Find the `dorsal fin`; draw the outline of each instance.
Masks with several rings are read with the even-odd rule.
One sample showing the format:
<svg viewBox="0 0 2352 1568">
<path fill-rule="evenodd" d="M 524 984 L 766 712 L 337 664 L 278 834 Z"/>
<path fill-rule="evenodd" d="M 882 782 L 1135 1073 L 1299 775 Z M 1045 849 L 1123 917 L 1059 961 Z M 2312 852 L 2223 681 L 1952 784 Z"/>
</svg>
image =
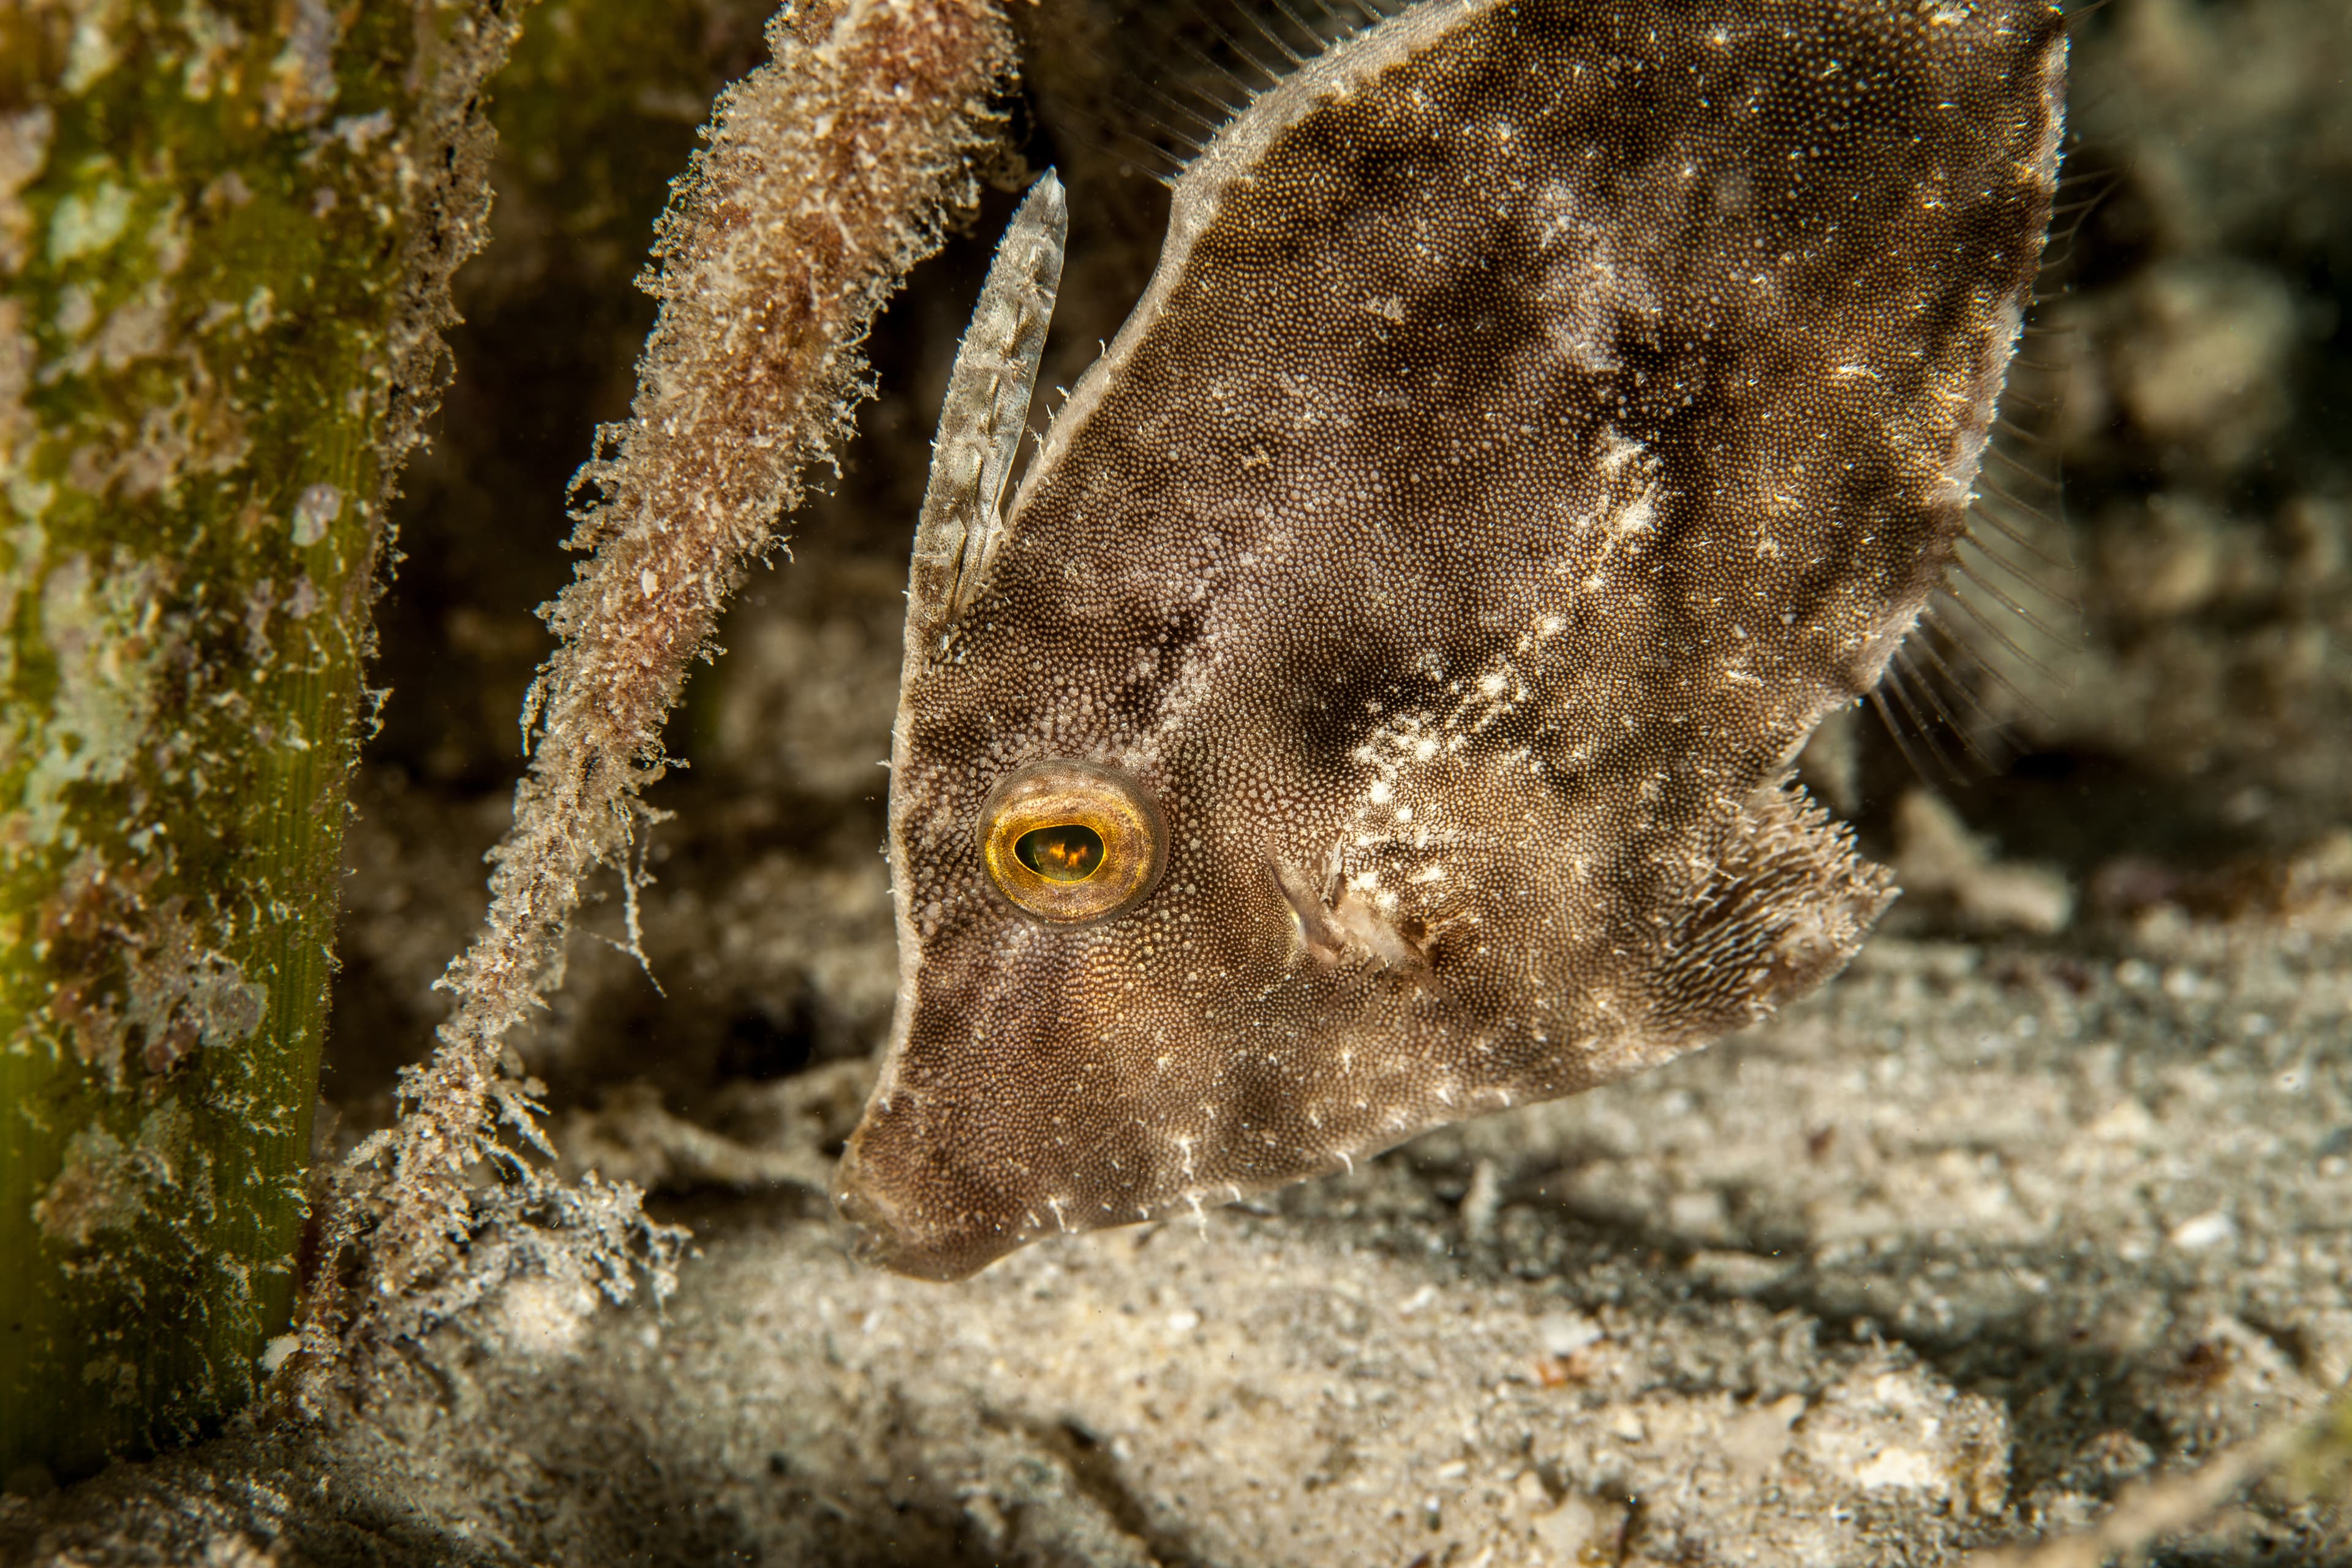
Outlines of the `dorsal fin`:
<svg viewBox="0 0 2352 1568">
<path fill-rule="evenodd" d="M 1048 7 L 1048 17 L 1031 25 L 1029 90 L 1037 97 L 1048 119 L 1111 159 L 1171 185 L 1220 131 L 1304 65 L 1404 8 L 1402 0 L 1182 0 L 1172 5 L 1137 7 L 1122 15 L 1118 28 L 1101 28 L 1094 8 L 1068 5 Z"/>
<path fill-rule="evenodd" d="M 1005 491 L 1024 429 L 1060 280 L 1067 230 L 1066 195 L 1051 169 L 1035 181 L 1005 233 L 953 363 L 933 448 L 933 462 L 912 552 L 906 641 L 910 671 L 929 655 L 968 603 L 1003 531 Z"/>
</svg>

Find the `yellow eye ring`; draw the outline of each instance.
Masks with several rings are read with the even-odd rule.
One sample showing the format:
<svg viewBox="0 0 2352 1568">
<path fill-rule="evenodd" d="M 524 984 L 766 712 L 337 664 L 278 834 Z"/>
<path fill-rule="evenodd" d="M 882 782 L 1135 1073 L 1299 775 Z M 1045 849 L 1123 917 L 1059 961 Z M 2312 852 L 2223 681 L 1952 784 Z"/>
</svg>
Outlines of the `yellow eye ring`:
<svg viewBox="0 0 2352 1568">
<path fill-rule="evenodd" d="M 977 831 L 982 858 L 994 885 L 1011 902 L 1026 912 L 1055 923 L 1080 924 L 1106 920 L 1130 910 L 1150 893 L 1164 870 L 1168 834 L 1158 804 L 1129 778 L 1111 769 L 1076 761 L 1045 760 L 1018 767 L 997 783 L 982 804 Z"/>
</svg>

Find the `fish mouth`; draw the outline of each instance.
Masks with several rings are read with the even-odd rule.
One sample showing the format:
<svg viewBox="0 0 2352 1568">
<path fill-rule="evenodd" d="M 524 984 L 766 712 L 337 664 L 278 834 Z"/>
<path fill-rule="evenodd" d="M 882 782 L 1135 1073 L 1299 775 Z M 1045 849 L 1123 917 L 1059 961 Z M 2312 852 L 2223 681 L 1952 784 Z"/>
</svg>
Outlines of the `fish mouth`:
<svg viewBox="0 0 2352 1568">
<path fill-rule="evenodd" d="M 850 1229 L 850 1252 L 858 1262 L 912 1278 L 949 1283 L 969 1278 L 1024 1244 L 1029 1237 L 968 1209 L 951 1208 L 943 1215 L 931 1205 L 893 1198 L 890 1189 L 906 1184 L 890 1182 L 863 1144 L 873 1126 L 870 1110 L 836 1166 L 829 1194 L 837 1213 Z"/>
</svg>

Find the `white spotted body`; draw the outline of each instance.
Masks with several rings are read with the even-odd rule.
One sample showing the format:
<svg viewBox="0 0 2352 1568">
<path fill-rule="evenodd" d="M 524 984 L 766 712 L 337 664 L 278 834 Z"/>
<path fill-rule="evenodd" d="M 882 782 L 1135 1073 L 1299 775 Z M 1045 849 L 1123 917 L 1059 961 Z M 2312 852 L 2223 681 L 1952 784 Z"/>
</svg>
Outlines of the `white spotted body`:
<svg viewBox="0 0 2352 1568">
<path fill-rule="evenodd" d="M 1037 1236 L 1183 1210 L 1340 1167 L 1427 1127 L 1604 1082 L 1743 1026 L 1843 966 L 1892 892 L 1784 774 L 1819 719 L 1872 688 L 1949 563 L 2051 209 L 2064 45 L 2059 13 L 2042 0 L 1979 0 L 1931 16 L 1908 0 L 1433 0 L 1334 47 L 1244 110 L 1179 181 L 1161 265 L 1137 311 L 1062 409 L 1014 499 L 998 512 L 986 490 L 1036 363 L 1022 300 L 1047 300 L 1040 224 L 1016 223 L 960 363 L 917 546 L 891 807 L 902 978 L 890 1054 L 838 1184 L 872 1257 L 914 1274 L 956 1277 Z M 982 857 L 1003 781 L 1041 767 L 1121 780 L 1165 819 L 1149 896 L 1065 924 L 1025 913 Z"/>
</svg>

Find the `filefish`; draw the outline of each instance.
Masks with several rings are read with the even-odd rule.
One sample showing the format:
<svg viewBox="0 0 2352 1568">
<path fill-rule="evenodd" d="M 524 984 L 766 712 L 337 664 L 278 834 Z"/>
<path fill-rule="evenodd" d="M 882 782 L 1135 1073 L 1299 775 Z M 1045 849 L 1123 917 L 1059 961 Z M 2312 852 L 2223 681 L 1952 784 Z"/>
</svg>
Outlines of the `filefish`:
<svg viewBox="0 0 2352 1568">
<path fill-rule="evenodd" d="M 911 1275 L 954 1279 L 1037 1237 L 1196 1210 L 1344 1167 L 1438 1124 L 1574 1092 L 1656 1065 L 1762 1018 L 1844 966 L 1895 890 L 1790 776 L 1817 722 L 1872 689 L 1954 564 L 2051 219 L 2063 110 L 2064 16 L 2047 0 L 1425 0 L 1334 44 L 1243 108 L 1176 180 L 1166 245 L 1140 304 L 1054 418 L 1017 490 L 1008 485 L 1059 277 L 1068 196 L 1049 174 L 1015 215 L 958 356 L 915 543 L 888 815 L 900 985 L 879 1083 L 837 1171 L 835 1196 L 870 1260 Z"/>
</svg>

